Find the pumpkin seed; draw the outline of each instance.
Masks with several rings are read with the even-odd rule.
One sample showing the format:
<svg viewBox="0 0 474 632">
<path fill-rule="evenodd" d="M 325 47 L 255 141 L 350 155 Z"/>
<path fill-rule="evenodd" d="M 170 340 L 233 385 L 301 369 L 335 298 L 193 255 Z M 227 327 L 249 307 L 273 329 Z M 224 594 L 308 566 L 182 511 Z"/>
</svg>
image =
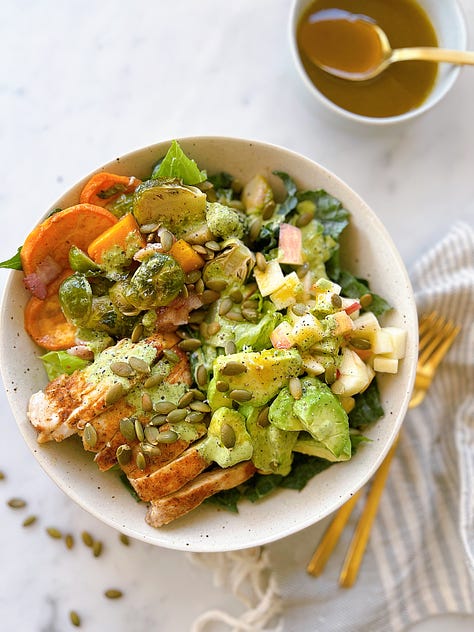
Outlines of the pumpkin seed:
<svg viewBox="0 0 474 632">
<path fill-rule="evenodd" d="M 233 361 L 229 361 L 222 367 L 221 371 L 222 375 L 231 376 L 239 375 L 247 371 L 247 367 L 242 363 Z"/>
<path fill-rule="evenodd" d="M 92 424 L 88 422 L 85 424 L 84 429 L 83 437 L 87 447 L 94 448 L 97 443 L 98 439 L 97 431 Z"/>
<path fill-rule="evenodd" d="M 202 292 L 203 294 L 205 288 L 203 279 L 201 278 L 196 282 L 195 287 L 196 292 L 198 295 L 202 295 Z"/>
<path fill-rule="evenodd" d="M 219 323 L 217 321 L 213 321 L 215 322 L 209 323 L 207 329 L 208 329 L 208 333 L 211 337 L 212 336 L 216 334 L 220 331 L 221 327 Z"/>
<path fill-rule="evenodd" d="M 144 387 L 148 389 L 161 384 L 164 380 L 164 375 L 160 374 L 156 374 L 147 378 L 144 383 Z"/>
<path fill-rule="evenodd" d="M 263 220 L 267 220 L 271 218 L 275 209 L 276 205 L 274 201 L 272 200 L 268 202 L 267 202 L 263 208 L 262 211 L 262 218 Z"/>
<path fill-rule="evenodd" d="M 134 422 L 134 418 L 124 418 L 120 421 L 119 428 L 121 433 L 127 441 L 132 442 L 136 440 L 136 435 Z"/>
<path fill-rule="evenodd" d="M 186 416 L 186 422 L 191 423 L 197 423 L 201 422 L 204 418 L 205 417 L 205 413 L 196 411 L 193 411 Z"/>
<path fill-rule="evenodd" d="M 172 364 L 177 364 L 180 360 L 180 356 L 175 352 L 170 349 L 167 349 L 163 350 L 163 355 L 166 360 Z"/>
<path fill-rule="evenodd" d="M 150 443 L 147 443 L 143 442 L 140 446 L 143 453 L 147 456 L 152 457 L 158 456 L 162 453 L 159 447 Z"/>
<path fill-rule="evenodd" d="M 202 364 L 197 367 L 196 372 L 196 381 L 199 386 L 203 387 L 207 384 L 208 374 L 207 376 L 207 371 L 204 365 L 203 366 Z"/>
<path fill-rule="evenodd" d="M 263 272 L 267 269 L 268 264 L 266 260 L 264 255 L 260 252 L 256 253 L 256 265 L 259 270 Z"/>
<path fill-rule="evenodd" d="M 166 415 L 176 408 L 175 404 L 169 401 L 161 401 L 163 402 L 158 402 L 155 406 L 155 411 L 160 414 L 164 414 Z"/>
<path fill-rule="evenodd" d="M 167 420 L 167 415 L 163 414 L 159 414 L 154 416 L 153 416 L 149 423 L 152 425 L 157 427 L 163 425 Z"/>
<path fill-rule="evenodd" d="M 67 548 L 69 550 L 73 548 L 74 544 L 74 538 L 72 534 L 67 534 L 65 537 L 65 544 Z"/>
<path fill-rule="evenodd" d="M 194 395 L 192 391 L 187 391 L 179 400 L 177 406 L 179 408 L 184 408 L 188 406 L 194 399 Z"/>
<path fill-rule="evenodd" d="M 124 394 L 124 390 L 122 384 L 116 383 L 110 387 L 106 393 L 105 398 L 105 402 L 108 406 L 113 404 L 120 400 Z"/>
<path fill-rule="evenodd" d="M 119 535 L 119 539 L 122 544 L 126 546 L 129 546 L 130 544 L 130 540 L 128 536 L 126 534 L 120 533 Z"/>
<path fill-rule="evenodd" d="M 160 225 L 157 223 L 150 223 L 148 224 L 144 224 L 140 226 L 140 232 L 143 234 L 149 234 L 155 232 L 159 229 Z"/>
<path fill-rule="evenodd" d="M 299 216 L 296 221 L 296 226 L 301 228 L 302 227 L 306 226 L 311 222 L 314 217 L 314 212 L 308 210 L 303 212 L 299 215 Z"/>
<path fill-rule="evenodd" d="M 325 368 L 325 380 L 328 385 L 334 383 L 337 377 L 337 370 L 335 365 L 333 364 L 332 364 Z"/>
<path fill-rule="evenodd" d="M 229 297 L 224 297 L 220 302 L 218 310 L 219 315 L 222 316 L 226 315 L 232 308 L 233 306 L 233 302 L 231 298 Z"/>
<path fill-rule="evenodd" d="M 180 295 L 181 297 L 185 299 L 188 298 L 189 294 L 188 286 L 184 285 L 181 290 Z"/>
<path fill-rule="evenodd" d="M 80 627 L 81 623 L 81 620 L 79 614 L 75 611 L 70 611 L 69 614 L 69 618 L 72 625 L 76 627 Z"/>
<path fill-rule="evenodd" d="M 174 236 L 169 230 L 165 229 L 160 229 L 158 232 L 158 236 L 159 236 L 163 252 L 168 252 L 172 247 L 174 243 Z"/>
<path fill-rule="evenodd" d="M 150 373 L 150 368 L 149 364 L 142 359 L 134 356 L 133 356 L 129 358 L 129 363 L 132 369 L 139 373 L 146 374 Z"/>
<path fill-rule="evenodd" d="M 255 218 L 251 223 L 249 229 L 249 238 L 252 242 L 257 240 L 260 234 L 260 233 L 262 226 L 262 222 L 261 218 Z"/>
<path fill-rule="evenodd" d="M 26 518 L 25 519 L 22 524 L 23 527 L 27 527 L 35 523 L 37 519 L 37 516 L 33 515 L 31 515 Z"/>
<path fill-rule="evenodd" d="M 121 377 L 129 377 L 133 375 L 134 371 L 130 364 L 126 362 L 119 361 L 115 361 L 110 364 L 110 368 L 112 372 Z"/>
<path fill-rule="evenodd" d="M 217 391 L 222 392 L 227 392 L 229 389 L 229 385 L 227 382 L 220 380 L 218 382 L 217 380 L 216 387 Z"/>
<path fill-rule="evenodd" d="M 226 448 L 230 449 L 234 447 L 236 442 L 236 437 L 235 432 L 232 426 L 228 423 L 224 423 L 221 427 L 221 439 L 222 443 Z"/>
<path fill-rule="evenodd" d="M 237 199 L 233 199 L 229 201 L 228 200 L 227 205 L 230 207 L 239 210 L 244 210 L 244 205 L 242 201 Z"/>
<path fill-rule="evenodd" d="M 363 338 L 357 337 L 353 337 L 350 341 L 351 346 L 355 347 L 356 349 L 363 350 L 367 350 L 371 349 L 371 344 L 369 340 Z"/>
<path fill-rule="evenodd" d="M 241 322 L 245 319 L 244 318 L 241 312 L 237 311 L 231 310 L 224 316 L 228 319 L 234 321 Z"/>
<path fill-rule="evenodd" d="M 167 421 L 170 423 L 177 423 L 183 420 L 186 416 L 188 412 L 186 409 L 176 409 L 172 411 L 167 415 Z"/>
<path fill-rule="evenodd" d="M 289 391 L 293 398 L 297 400 L 301 399 L 302 395 L 302 385 L 300 379 L 297 377 L 292 377 L 289 381 Z"/>
<path fill-rule="evenodd" d="M 268 426 L 270 422 L 269 421 L 269 407 L 267 406 L 261 410 L 257 418 L 257 425 L 263 428 Z"/>
<path fill-rule="evenodd" d="M 252 399 L 252 393 L 249 391 L 245 389 L 235 389 L 231 391 L 230 390 L 229 397 L 234 400 L 234 401 L 241 403 L 249 401 Z"/>
<path fill-rule="evenodd" d="M 213 303 L 219 299 L 220 295 L 220 293 L 216 291 L 209 289 L 205 289 L 202 293 L 201 299 L 203 303 L 203 304 L 208 305 Z"/>
<path fill-rule="evenodd" d="M 242 310 L 242 314 L 245 319 L 246 320 L 250 322 L 254 323 L 258 322 L 259 318 L 259 316 L 258 311 L 244 308 Z"/>
<path fill-rule="evenodd" d="M 166 430 L 164 431 L 159 433 L 158 440 L 159 443 L 172 443 L 176 441 L 179 437 L 177 433 L 175 431 L 171 430 Z"/>
<path fill-rule="evenodd" d="M 23 508 L 25 507 L 27 503 L 23 499 L 19 498 L 11 498 L 7 503 L 10 508 L 17 509 Z"/>
<path fill-rule="evenodd" d="M 342 306 L 342 300 L 340 296 L 338 294 L 334 293 L 331 296 L 331 302 L 332 306 L 338 309 L 340 309 Z"/>
<path fill-rule="evenodd" d="M 206 284 L 207 288 L 213 291 L 220 292 L 221 292 L 227 287 L 227 283 L 228 282 L 223 279 L 212 279 L 206 282 Z"/>
<path fill-rule="evenodd" d="M 144 412 L 151 412 L 153 409 L 153 403 L 151 398 L 149 394 L 147 393 L 142 393 L 141 402 L 142 408 Z"/>
<path fill-rule="evenodd" d="M 195 284 L 201 277 L 201 271 L 199 270 L 192 270 L 185 275 L 185 280 L 186 284 Z"/>
<path fill-rule="evenodd" d="M 137 437 L 138 441 L 143 441 L 144 439 L 144 431 L 143 427 L 141 423 L 138 419 L 136 419 L 134 424 L 136 437 Z"/>
<path fill-rule="evenodd" d="M 191 389 L 190 393 L 191 392 L 193 394 L 194 398 L 200 401 L 204 401 L 205 400 L 205 396 L 200 390 L 196 389 Z"/>
<path fill-rule="evenodd" d="M 197 350 L 202 344 L 200 339 L 196 338 L 190 338 L 183 340 L 179 343 L 178 344 L 179 348 L 183 350 L 183 351 L 190 352 Z"/>
<path fill-rule="evenodd" d="M 237 349 L 234 341 L 230 340 L 227 340 L 224 347 L 225 353 L 227 355 L 232 355 L 236 353 Z"/>
<path fill-rule="evenodd" d="M 96 540 L 93 544 L 92 549 L 94 557 L 98 557 L 101 555 L 103 547 L 103 545 L 101 541 Z"/>
<path fill-rule="evenodd" d="M 302 316 L 309 312 L 307 306 L 301 303 L 295 303 L 291 308 L 292 312 L 296 315 L 298 316 Z"/>
<path fill-rule="evenodd" d="M 84 530 L 81 534 L 81 538 L 83 542 L 87 547 L 92 548 L 93 544 L 94 544 L 94 540 L 92 536 L 89 532 L 85 531 Z"/>
<path fill-rule="evenodd" d="M 139 451 L 136 456 L 136 465 L 141 471 L 145 470 L 147 465 L 146 458 L 143 452 Z"/>
<path fill-rule="evenodd" d="M 46 530 L 47 533 L 51 538 L 56 539 L 60 539 L 62 538 L 62 534 L 60 530 L 54 527 L 47 527 Z"/>
<path fill-rule="evenodd" d="M 229 292 L 229 296 L 234 302 L 235 303 L 241 303 L 243 299 L 243 295 L 240 289 L 239 288 L 235 288 Z"/>
<path fill-rule="evenodd" d="M 211 412 L 211 408 L 208 403 L 197 401 L 195 401 L 190 404 L 190 409 L 194 411 L 206 413 Z"/>
<path fill-rule="evenodd" d="M 120 466 L 125 466 L 129 464 L 131 460 L 132 454 L 132 450 L 130 446 L 126 444 L 123 444 L 117 447 L 116 453 L 116 457 L 118 462 Z"/>
<path fill-rule="evenodd" d="M 197 253 L 203 255 L 207 255 L 208 252 L 205 247 L 200 244 L 193 244 L 192 247 Z"/>
<path fill-rule="evenodd" d="M 137 343 L 141 338 L 144 332 L 144 328 L 143 324 L 139 323 L 133 328 L 131 335 L 131 339 L 132 343 Z"/>
<path fill-rule="evenodd" d="M 359 302 L 361 306 L 361 307 L 366 308 L 370 305 L 371 305 L 373 301 L 373 297 L 371 293 L 366 293 L 360 297 Z"/>
<path fill-rule="evenodd" d="M 247 309 L 257 311 L 258 309 L 258 305 L 257 301 L 249 299 L 247 299 L 242 303 L 241 308 L 243 309 Z"/>
<path fill-rule="evenodd" d="M 116 589 L 107 589 L 104 594 L 106 598 L 111 599 L 118 599 L 122 597 L 124 593 L 120 590 Z"/>
<path fill-rule="evenodd" d="M 208 337 L 208 326 L 206 322 L 202 322 L 199 326 L 199 331 L 200 335 L 203 339 L 207 339 Z"/>
</svg>

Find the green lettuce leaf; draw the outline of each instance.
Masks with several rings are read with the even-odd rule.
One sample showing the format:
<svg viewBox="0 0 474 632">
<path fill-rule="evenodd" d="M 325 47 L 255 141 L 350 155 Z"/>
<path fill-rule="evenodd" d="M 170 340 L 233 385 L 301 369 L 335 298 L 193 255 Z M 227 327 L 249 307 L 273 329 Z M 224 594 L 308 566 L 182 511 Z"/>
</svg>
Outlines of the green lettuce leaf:
<svg viewBox="0 0 474 632">
<path fill-rule="evenodd" d="M 373 380 L 367 389 L 362 393 L 358 394 L 355 398 L 355 406 L 349 414 L 349 424 L 351 428 L 363 429 L 374 423 L 383 416 L 384 412 L 380 399 L 380 396 L 376 380 Z"/>
<path fill-rule="evenodd" d="M 302 191 L 297 194 L 297 202 L 310 201 L 315 205 L 315 219 L 319 221 L 323 226 L 323 233 L 330 236 L 338 242 L 340 235 L 349 222 L 349 212 L 345 209 L 340 201 L 323 190 L 317 190 L 315 191 Z"/>
<path fill-rule="evenodd" d="M 207 176 L 205 171 L 201 171 L 194 160 L 187 157 L 176 140 L 173 140 L 169 149 L 165 156 L 152 173 L 152 178 L 180 178 L 184 184 L 191 185 L 197 184 L 205 180 Z"/>
<path fill-rule="evenodd" d="M 40 357 L 42 361 L 48 377 L 50 381 L 63 374 L 71 374 L 76 370 L 85 368 L 89 363 L 88 361 L 73 355 L 69 354 L 65 351 L 51 351 Z"/>
<path fill-rule="evenodd" d="M 371 291 L 367 282 L 363 279 L 359 279 L 347 271 L 340 271 L 336 278 L 330 277 L 342 287 L 341 294 L 351 298 L 358 298 L 366 294 L 370 294 L 372 297 L 372 302 L 364 309 L 367 311 L 371 311 L 378 317 L 379 317 L 391 309 L 391 305 L 384 299 Z"/>
<path fill-rule="evenodd" d="M 22 270 L 22 265 L 20 255 L 21 251 L 21 247 L 19 247 L 15 255 L 13 255 L 10 259 L 0 262 L 0 268 L 6 268 L 16 270 Z"/>
</svg>

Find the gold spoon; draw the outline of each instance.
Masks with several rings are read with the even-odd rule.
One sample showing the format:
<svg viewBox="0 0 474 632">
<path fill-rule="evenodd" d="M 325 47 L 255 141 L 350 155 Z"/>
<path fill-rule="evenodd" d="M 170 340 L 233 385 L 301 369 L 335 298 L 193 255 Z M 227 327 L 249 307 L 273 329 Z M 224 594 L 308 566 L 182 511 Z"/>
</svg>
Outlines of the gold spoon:
<svg viewBox="0 0 474 632">
<path fill-rule="evenodd" d="M 474 65 L 474 52 L 444 49 L 435 47 L 421 47 L 392 49 L 385 33 L 379 26 L 367 20 L 359 19 L 352 22 L 362 22 L 364 29 L 372 31 L 368 34 L 373 40 L 377 39 L 377 45 L 378 53 L 374 65 L 359 71 L 349 71 L 332 66 L 317 57 L 314 51 L 306 50 L 307 54 L 313 63 L 328 73 L 341 78 L 353 81 L 364 81 L 375 77 L 381 73 L 392 63 L 411 60 L 437 62 L 446 62 L 459 65 Z"/>
</svg>

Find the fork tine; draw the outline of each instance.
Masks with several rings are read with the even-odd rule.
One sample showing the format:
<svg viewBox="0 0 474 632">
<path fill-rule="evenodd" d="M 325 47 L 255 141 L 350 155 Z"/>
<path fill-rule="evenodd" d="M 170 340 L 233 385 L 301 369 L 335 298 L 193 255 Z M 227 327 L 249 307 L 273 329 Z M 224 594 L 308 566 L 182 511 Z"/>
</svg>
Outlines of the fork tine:
<svg viewBox="0 0 474 632">
<path fill-rule="evenodd" d="M 451 340 L 446 348 L 446 352 L 459 331 L 459 327 L 456 327 L 453 323 L 444 321 L 442 318 L 436 324 L 436 326 L 433 337 L 430 338 L 428 342 L 424 344 L 419 356 L 419 363 L 424 364 L 432 359 L 431 357 L 437 349 L 442 347 L 446 340 Z"/>
<path fill-rule="evenodd" d="M 421 319 L 419 329 L 419 354 L 433 338 L 436 337 L 437 331 L 437 326 L 436 328 L 437 320 L 437 314 L 433 312 Z"/>
<path fill-rule="evenodd" d="M 423 355 L 429 354 L 427 358 L 422 360 L 421 355 L 419 361 L 430 364 L 430 368 L 433 372 L 437 367 L 454 341 L 460 330 L 460 327 L 450 325 L 452 326 L 448 329 L 449 333 L 443 335 L 444 338 L 438 346 L 432 345 L 424 351 Z"/>
</svg>

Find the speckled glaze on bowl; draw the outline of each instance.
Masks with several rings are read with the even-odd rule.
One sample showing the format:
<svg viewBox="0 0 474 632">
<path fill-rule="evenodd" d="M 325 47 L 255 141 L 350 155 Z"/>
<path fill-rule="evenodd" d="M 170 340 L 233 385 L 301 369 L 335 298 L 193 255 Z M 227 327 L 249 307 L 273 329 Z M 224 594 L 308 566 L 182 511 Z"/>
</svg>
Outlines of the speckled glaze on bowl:
<svg viewBox="0 0 474 632">
<path fill-rule="evenodd" d="M 341 246 L 344 265 L 357 275 L 368 279 L 373 290 L 382 294 L 395 308 L 383 322 L 408 329 L 407 354 L 396 376 L 379 376 L 379 383 L 385 415 L 367 434 L 372 439 L 348 462 L 337 464 L 313 478 L 303 491 L 279 490 L 258 503 L 242 502 L 238 514 L 232 514 L 209 505 L 204 505 L 166 527 L 154 529 L 145 523 L 146 505 L 136 503 L 113 472 L 100 473 L 92 460 L 92 455 L 83 451 L 75 437 L 60 443 L 37 445 L 35 431 L 26 418 L 27 403 L 32 393 L 44 387 L 47 381 L 39 358 L 40 350 L 23 330 L 23 311 L 29 295 L 22 285 L 22 272 L 11 272 L 4 292 L 0 336 L 1 368 L 7 394 L 15 419 L 28 446 L 43 469 L 70 498 L 99 519 L 124 533 L 152 544 L 173 549 L 201 552 L 235 550 L 265 544 L 292 534 L 324 518 L 337 509 L 371 477 L 381 462 L 398 432 L 406 412 L 415 375 L 417 352 L 417 322 L 415 302 L 407 273 L 392 241 L 378 218 L 348 186 L 317 163 L 284 148 L 248 140 L 214 137 L 178 139 L 185 152 L 210 173 L 225 170 L 244 182 L 257 173 L 266 175 L 279 193 L 284 194 L 279 179 L 272 174 L 273 170 L 285 171 L 293 177 L 300 188 L 316 189 L 322 188 L 340 200 L 351 213 L 351 224 L 345 231 Z M 96 171 L 109 171 L 146 178 L 155 162 L 164 155 L 171 142 L 167 141 L 128 154 L 105 165 Z M 50 208 L 64 208 L 77 202 L 81 188 L 90 175 L 63 194 Z"/>
</svg>

